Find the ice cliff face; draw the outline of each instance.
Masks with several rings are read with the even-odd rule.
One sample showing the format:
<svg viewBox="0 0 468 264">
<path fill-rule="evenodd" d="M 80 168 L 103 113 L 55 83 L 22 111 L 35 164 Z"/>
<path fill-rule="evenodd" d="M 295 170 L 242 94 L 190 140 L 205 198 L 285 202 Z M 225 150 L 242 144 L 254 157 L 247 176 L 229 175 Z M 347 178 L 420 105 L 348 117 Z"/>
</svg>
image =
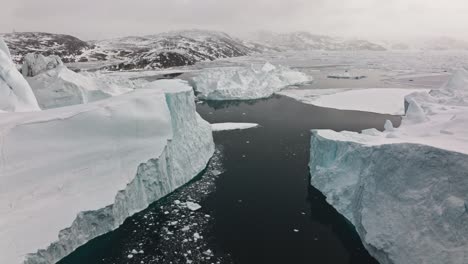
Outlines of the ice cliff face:
<svg viewBox="0 0 468 264">
<path fill-rule="evenodd" d="M 194 77 L 193 80 L 199 98 L 210 100 L 239 100 L 254 99 L 268 97 L 286 87 L 290 85 L 294 85 L 309 82 L 312 78 L 300 72 L 281 66 L 275 66 L 269 63 L 266 63 L 262 66 L 238 67 L 230 67 L 211 69 L 205 69 Z"/>
<path fill-rule="evenodd" d="M 325 194 L 328 202 L 349 220 L 355 227 L 369 253 L 375 257 L 381 264 L 396 264 L 425 263 L 429 264 L 468 263 L 468 228 L 466 224 L 468 220 L 467 204 L 468 198 L 468 156 L 463 154 L 423 145 L 405 143 L 380 145 L 372 147 L 357 143 L 330 139 L 319 132 L 313 135 L 310 168 L 312 185 Z"/>
<path fill-rule="evenodd" d="M 19 112 L 36 111 L 40 110 L 36 99 L 28 83 L 18 71 L 11 59 L 11 56 L 8 48 L 4 41 L 0 37 L 0 111 L 15 112 Z"/>
<path fill-rule="evenodd" d="M 388 121 L 385 126 L 386 131 L 367 130 L 360 133 L 319 130 L 312 134 L 310 170 L 311 184 L 325 194 L 328 202 L 332 205 L 354 225 L 368 251 L 382 264 L 399 264 L 422 263 L 431 264 L 468 263 L 468 190 L 468 111 L 467 107 L 468 73 L 461 69 L 444 88 L 425 93 L 414 93 L 406 97 L 407 111 L 399 128 L 394 128 Z"/>
<path fill-rule="evenodd" d="M 181 81 L 172 80 L 149 84 L 144 88 L 119 96 L 84 105 L 79 105 L 42 111 L 35 114 L 3 114 L 0 123 L 2 157 L 0 177 L 3 183 L 0 187 L 0 237 L 0 263 L 54 263 L 91 239 L 115 229 L 127 218 L 190 180 L 202 170 L 215 150 L 210 125 L 198 116 L 195 110 L 194 96 L 190 86 Z M 39 155 L 46 150 L 49 155 Z"/>
</svg>

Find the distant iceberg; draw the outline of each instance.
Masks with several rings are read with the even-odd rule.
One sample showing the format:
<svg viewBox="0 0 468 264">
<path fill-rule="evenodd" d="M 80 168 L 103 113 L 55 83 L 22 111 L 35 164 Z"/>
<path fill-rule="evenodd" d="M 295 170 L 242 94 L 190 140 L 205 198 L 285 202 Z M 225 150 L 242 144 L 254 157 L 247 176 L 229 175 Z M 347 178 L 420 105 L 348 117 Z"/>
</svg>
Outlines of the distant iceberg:
<svg viewBox="0 0 468 264">
<path fill-rule="evenodd" d="M 292 85 L 296 85 L 306 83 L 312 81 L 312 78 L 301 72 L 282 66 L 275 66 L 266 62 L 263 66 L 237 67 L 225 67 L 206 69 L 202 71 L 193 79 L 195 86 L 199 98 L 209 100 L 236 100 L 255 99 L 268 97 L 286 87 Z"/>
</svg>

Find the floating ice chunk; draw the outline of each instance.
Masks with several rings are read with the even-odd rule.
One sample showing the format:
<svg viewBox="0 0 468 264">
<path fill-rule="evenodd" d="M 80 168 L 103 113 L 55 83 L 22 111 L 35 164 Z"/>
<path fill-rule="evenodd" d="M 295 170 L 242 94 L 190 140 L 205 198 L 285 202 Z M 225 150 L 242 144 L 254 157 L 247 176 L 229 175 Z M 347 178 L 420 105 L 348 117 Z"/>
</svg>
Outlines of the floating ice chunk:
<svg viewBox="0 0 468 264">
<path fill-rule="evenodd" d="M 237 130 L 253 128 L 258 127 L 259 125 L 255 123 L 213 123 L 215 124 L 211 124 L 212 128 L 212 130 L 216 132 L 220 131 L 233 130 Z"/>
<path fill-rule="evenodd" d="M 262 71 L 266 72 L 270 72 L 276 69 L 276 67 L 270 63 L 268 62 L 264 64 L 262 68 Z"/>
<path fill-rule="evenodd" d="M 189 210 L 194 211 L 198 210 L 202 207 L 198 204 L 190 201 L 187 201 L 186 204 L 186 206 Z"/>
<path fill-rule="evenodd" d="M 312 78 L 303 73 L 280 66 L 275 66 L 267 62 L 265 65 L 257 69 L 256 66 L 246 67 L 231 67 L 206 69 L 199 73 L 193 80 L 195 84 L 195 89 L 199 94 L 199 98 L 211 100 L 233 100 L 254 99 L 268 97 L 274 93 L 279 91 L 287 86 L 300 84 L 310 82 Z"/>
<path fill-rule="evenodd" d="M 394 131 L 394 127 L 392 122 L 390 120 L 386 120 L 384 126 L 384 128 L 386 132 L 390 132 Z"/>
<path fill-rule="evenodd" d="M 332 73 L 327 76 L 327 78 L 340 79 L 353 79 L 357 80 L 361 79 L 366 78 L 366 76 L 357 74 L 353 74 L 349 72 L 345 72 L 343 73 Z"/>
</svg>

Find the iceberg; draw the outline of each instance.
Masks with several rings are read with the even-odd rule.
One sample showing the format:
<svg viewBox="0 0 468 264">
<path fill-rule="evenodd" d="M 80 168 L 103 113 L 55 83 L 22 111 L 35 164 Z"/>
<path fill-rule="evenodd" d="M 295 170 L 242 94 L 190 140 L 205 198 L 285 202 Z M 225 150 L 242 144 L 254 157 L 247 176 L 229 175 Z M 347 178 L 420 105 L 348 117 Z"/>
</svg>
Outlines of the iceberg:
<svg viewBox="0 0 468 264">
<path fill-rule="evenodd" d="M 117 77 L 111 77 L 105 76 L 99 73 L 76 73 L 68 69 L 57 56 L 52 56 L 46 57 L 42 55 L 34 54 L 28 54 L 25 58 L 22 71 L 27 80 L 33 91 L 41 108 L 46 109 L 54 108 L 72 105 L 88 103 L 119 95 L 130 91 L 137 87 L 133 82 L 127 79 L 124 80 Z"/>
<path fill-rule="evenodd" d="M 102 76 L 96 78 L 91 74 L 85 74 L 76 73 L 70 70 L 63 65 L 57 67 L 46 71 L 27 79 L 35 94 L 39 104 L 42 109 L 48 109 L 72 105 L 89 103 L 125 93 L 133 90 L 136 86 L 129 80 L 120 84 L 116 83 L 112 83 L 112 77 Z"/>
<path fill-rule="evenodd" d="M 428 92 L 428 89 L 415 89 L 393 88 L 373 88 L 359 89 L 339 88 L 337 89 L 318 89 L 298 90 L 294 89 L 281 91 L 279 94 L 293 98 L 304 103 L 322 107 L 346 110 L 361 111 L 397 115 L 405 115 L 405 107 L 404 100 L 407 95 L 416 92 Z"/>
<path fill-rule="evenodd" d="M 430 264 L 468 263 L 468 147 L 468 72 L 461 68 L 443 88 L 428 92 L 419 92 L 408 95 L 405 99 L 406 113 L 399 128 L 395 128 L 388 121 L 383 132 L 372 129 L 362 133 L 348 132 L 336 132 L 329 130 L 315 130 L 312 135 L 310 164 L 311 184 L 324 194 L 331 205 L 354 225 L 366 248 L 380 263 L 389 264 L 425 263 Z"/>
<path fill-rule="evenodd" d="M 22 263 L 35 264 L 55 263 L 78 247 L 98 236 L 115 229 L 127 218 L 190 180 L 203 170 L 214 152 L 214 146 L 210 124 L 205 121 L 196 113 L 193 90 L 186 82 L 179 80 L 164 81 L 164 87 L 157 82 L 125 94 L 90 103 L 27 113 L 0 113 L 1 152 L 0 167 L 0 244 L 0 263 Z"/>
<path fill-rule="evenodd" d="M 269 63 L 266 63 L 260 67 L 253 65 L 249 67 L 227 67 L 206 69 L 197 74 L 197 76 L 193 77 L 194 87 L 197 92 L 200 99 L 211 100 L 242 100 L 263 98 L 268 97 L 284 88 L 288 86 L 302 84 L 312 81 L 312 78 L 301 72 L 297 71 L 281 66 L 275 66 Z"/>
<path fill-rule="evenodd" d="M 11 56 L 8 48 L 4 41 L 0 38 L 0 111 L 5 112 L 18 112 L 39 111 L 40 109 L 34 94 L 31 88 L 27 82 L 19 72 L 11 59 Z"/>
</svg>

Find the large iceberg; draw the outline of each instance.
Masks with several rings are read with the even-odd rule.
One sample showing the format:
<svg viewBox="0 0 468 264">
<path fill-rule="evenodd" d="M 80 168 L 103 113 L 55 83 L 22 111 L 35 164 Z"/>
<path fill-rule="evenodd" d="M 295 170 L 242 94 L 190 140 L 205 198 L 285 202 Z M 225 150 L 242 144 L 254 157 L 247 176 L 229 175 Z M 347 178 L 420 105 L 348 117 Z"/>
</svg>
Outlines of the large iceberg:
<svg viewBox="0 0 468 264">
<path fill-rule="evenodd" d="M 253 65 L 249 67 L 225 67 L 205 69 L 196 75 L 193 79 L 194 87 L 199 94 L 198 98 L 209 100 L 232 100 L 255 99 L 268 97 L 284 88 L 288 86 L 311 82 L 312 78 L 301 72 L 293 70 L 289 68 L 281 66 L 275 66 L 269 63 L 266 63 L 260 67 Z"/>
<path fill-rule="evenodd" d="M 385 124 L 386 130 L 381 132 L 374 129 L 366 130 L 361 133 L 317 130 L 312 134 L 310 167 L 311 184 L 325 194 L 328 202 L 332 205 L 354 225 L 368 251 L 382 264 L 399 264 L 422 263 L 431 264 L 468 263 L 468 80 L 468 72 L 462 68 L 442 89 L 410 94 L 406 98 L 407 111 L 399 128 L 394 128 L 389 121 Z"/>
<path fill-rule="evenodd" d="M 68 69 L 57 56 L 51 56 L 47 57 L 35 54 L 29 54 L 25 56 L 22 70 L 34 93 L 41 108 L 46 109 L 61 107 L 71 105 L 88 103 L 129 92 L 137 86 L 133 82 L 127 79 L 124 80 L 118 77 L 110 77 L 97 73 L 76 73 Z"/>
<path fill-rule="evenodd" d="M 4 41 L 0 38 L 0 111 L 7 112 L 19 112 L 36 111 L 40 110 L 39 106 L 30 86 L 16 68 L 15 64 L 12 62 L 10 53 L 8 48 Z"/>
<path fill-rule="evenodd" d="M 129 93 L 91 103 L 27 113 L 0 113 L 1 152 L 0 169 L 0 263 L 22 263 L 35 264 L 54 263 L 91 239 L 117 228 L 125 219 L 187 182 L 203 170 L 214 151 L 214 146 L 210 124 L 205 121 L 196 113 L 193 91 L 186 82 L 178 80 L 158 81 Z"/>
</svg>

